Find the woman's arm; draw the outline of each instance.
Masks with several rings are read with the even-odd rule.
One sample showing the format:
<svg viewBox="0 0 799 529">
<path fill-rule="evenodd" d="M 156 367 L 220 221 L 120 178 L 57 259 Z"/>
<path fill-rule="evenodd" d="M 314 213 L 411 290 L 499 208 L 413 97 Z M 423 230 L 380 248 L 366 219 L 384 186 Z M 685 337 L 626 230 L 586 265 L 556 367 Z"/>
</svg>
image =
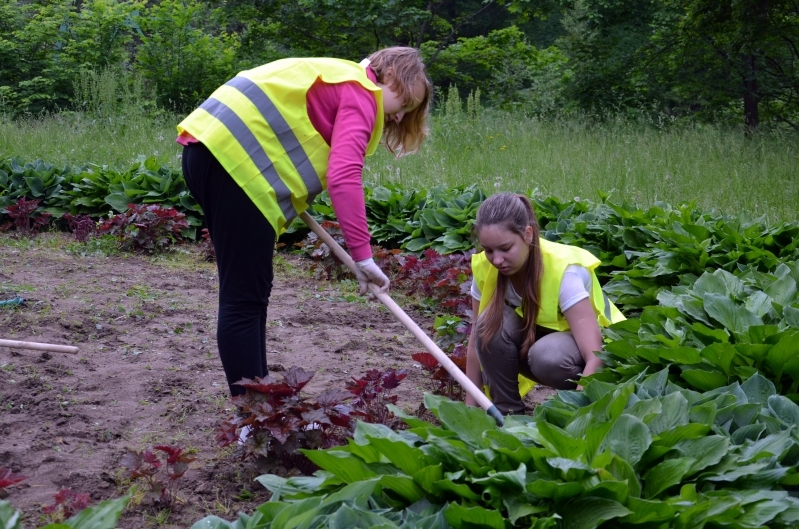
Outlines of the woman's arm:
<svg viewBox="0 0 799 529">
<path fill-rule="evenodd" d="M 483 386 L 481 370 L 475 347 L 476 339 L 477 318 L 479 309 L 479 301 L 472 297 L 472 331 L 467 349 L 466 370 L 467 377 L 482 391 Z M 477 406 L 477 402 L 471 395 L 467 394 L 465 399 L 465 403 L 470 406 Z"/>
<path fill-rule="evenodd" d="M 578 302 L 563 313 L 565 317 L 585 363 L 583 375 L 587 376 L 595 373 L 602 364 L 600 359 L 593 353 L 602 349 L 602 335 L 589 297 Z"/>
</svg>

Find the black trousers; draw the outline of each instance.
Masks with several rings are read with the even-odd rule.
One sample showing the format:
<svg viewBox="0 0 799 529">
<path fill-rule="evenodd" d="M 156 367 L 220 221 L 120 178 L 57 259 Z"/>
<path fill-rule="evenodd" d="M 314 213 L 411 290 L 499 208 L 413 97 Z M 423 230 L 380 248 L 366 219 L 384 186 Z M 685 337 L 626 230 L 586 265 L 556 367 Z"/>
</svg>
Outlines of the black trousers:
<svg viewBox="0 0 799 529">
<path fill-rule="evenodd" d="M 219 298 L 217 340 L 220 357 L 232 396 L 243 394 L 245 389 L 235 383 L 244 378 L 262 377 L 268 374 L 266 355 L 266 315 L 273 279 L 273 255 L 277 235 L 271 225 L 246 194 L 202 143 L 193 143 L 183 149 L 182 169 L 190 191 L 203 209 L 206 224 L 215 249 L 219 279 Z"/>
</svg>

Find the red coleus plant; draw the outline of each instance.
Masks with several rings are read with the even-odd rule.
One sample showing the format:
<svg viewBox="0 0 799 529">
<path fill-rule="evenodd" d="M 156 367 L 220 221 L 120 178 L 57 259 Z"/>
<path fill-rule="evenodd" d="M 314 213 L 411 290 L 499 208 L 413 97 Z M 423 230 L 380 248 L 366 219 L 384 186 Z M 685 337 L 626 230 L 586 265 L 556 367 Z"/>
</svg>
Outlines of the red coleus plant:
<svg viewBox="0 0 799 529">
<path fill-rule="evenodd" d="M 96 230 L 96 222 L 88 215 L 72 215 L 67 213 L 61 217 L 68 222 L 69 228 L 79 242 L 86 242 L 90 236 L 94 234 Z"/>
<path fill-rule="evenodd" d="M 69 489 L 61 489 L 55 494 L 54 505 L 44 506 L 42 510 L 44 514 L 48 516 L 51 522 L 58 523 L 63 521 L 71 517 L 89 506 L 90 500 L 90 495 L 85 493 L 80 493 L 74 492 Z"/>
<path fill-rule="evenodd" d="M 4 498 L 8 495 L 7 488 L 27 479 L 24 475 L 13 472 L 12 469 L 0 467 L 0 498 Z"/>
<path fill-rule="evenodd" d="M 172 208 L 164 208 L 156 204 L 128 204 L 128 209 L 125 213 L 116 215 L 105 221 L 100 225 L 98 232 L 102 234 L 108 233 L 119 236 L 120 242 L 120 249 L 153 253 L 164 249 L 171 244 L 182 239 L 182 231 L 189 227 L 185 215 Z"/>
<path fill-rule="evenodd" d="M 395 284 L 407 289 L 409 295 L 420 293 L 425 297 L 433 299 L 439 305 L 458 315 L 468 316 L 471 312 L 471 297 L 469 293 L 472 278 L 470 259 L 470 254 L 456 254 L 442 255 L 429 248 L 423 253 L 422 258 L 415 255 L 398 256 L 399 266 L 394 280 Z"/>
<path fill-rule="evenodd" d="M 453 400 L 462 400 L 464 397 L 464 390 L 441 364 L 436 359 L 433 355 L 427 352 L 420 352 L 411 355 L 413 360 L 419 362 L 423 369 L 428 372 L 434 384 L 434 393 L 446 396 Z M 467 347 L 463 344 L 458 344 L 448 356 L 459 369 L 465 372 L 466 364 L 466 355 Z"/>
<path fill-rule="evenodd" d="M 132 480 L 143 480 L 148 488 L 145 495 L 146 500 L 166 506 L 173 505 L 178 481 L 189 468 L 189 463 L 193 462 L 196 458 L 184 453 L 184 448 L 170 445 L 154 445 L 153 450 L 137 451 L 130 451 L 119 461 L 128 471 L 128 477 Z M 156 451 L 165 454 L 160 458 Z"/>
<path fill-rule="evenodd" d="M 404 372 L 381 372 L 373 369 L 362 379 L 354 379 L 348 385 L 349 391 L 338 389 L 325 390 L 314 399 L 300 394 L 313 375 L 313 373 L 293 365 L 279 380 L 271 376 L 242 380 L 237 383 L 246 389 L 246 394 L 232 398 L 239 415 L 224 422 L 217 430 L 217 440 L 223 447 L 240 441 L 242 458 L 262 456 L 269 470 L 288 472 L 294 469 L 306 474 L 312 473 L 316 468 L 298 449 L 326 448 L 343 444 L 353 435 L 354 419 L 375 423 L 387 421 L 391 417 L 385 405 L 396 400 L 396 396 L 391 396 L 386 392 L 395 388 L 405 376 Z"/>
<path fill-rule="evenodd" d="M 360 379 L 353 378 L 347 384 L 347 389 L 357 397 L 354 405 L 361 410 L 366 412 L 362 419 L 366 422 L 387 424 L 392 415 L 386 404 L 395 404 L 397 400 L 397 394 L 392 395 L 391 390 L 395 389 L 408 374 L 405 370 L 398 371 L 391 369 L 384 372 L 377 369 L 371 369 Z"/>
<path fill-rule="evenodd" d="M 249 433 L 243 446 L 243 458 L 272 455 L 294 455 L 298 448 L 325 448 L 338 445 L 351 429 L 353 409 L 348 402 L 354 400 L 354 395 L 346 391 L 333 389 L 322 392 L 315 400 L 307 398 L 299 393 L 313 376 L 312 372 L 293 366 L 278 380 L 270 375 L 260 378 L 240 380 L 237 384 L 246 389 L 246 394 L 232 398 L 239 411 L 238 416 L 228 420 L 217 431 L 217 439 L 223 447 L 239 440 L 238 431 L 247 426 Z"/>
<path fill-rule="evenodd" d="M 6 207 L 5 212 L 12 218 L 13 222 L 5 224 L 2 229 L 7 229 L 13 226 L 20 233 L 26 235 L 33 235 L 39 232 L 42 228 L 46 226 L 52 216 L 49 212 L 42 212 L 34 217 L 34 213 L 39 209 L 40 200 L 27 200 L 26 197 L 20 197 L 16 203 Z"/>
</svg>

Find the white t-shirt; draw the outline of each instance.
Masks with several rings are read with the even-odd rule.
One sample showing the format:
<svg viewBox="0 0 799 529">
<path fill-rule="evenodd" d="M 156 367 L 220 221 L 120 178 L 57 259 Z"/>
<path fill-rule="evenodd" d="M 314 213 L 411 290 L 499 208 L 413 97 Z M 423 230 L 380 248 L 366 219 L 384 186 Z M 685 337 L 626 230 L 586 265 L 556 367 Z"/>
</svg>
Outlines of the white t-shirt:
<svg viewBox="0 0 799 529">
<path fill-rule="evenodd" d="M 560 285 L 559 296 L 559 306 L 562 314 L 563 313 L 580 301 L 589 297 L 592 286 L 592 280 L 590 274 L 586 268 L 582 266 L 573 264 L 568 266 L 565 271 Z M 516 292 L 512 285 L 508 281 L 508 287 L 506 290 L 505 300 L 512 306 L 517 307 L 521 306 L 522 302 L 521 296 Z M 471 295 L 475 300 L 480 301 L 482 294 L 473 280 L 471 288 Z"/>
</svg>

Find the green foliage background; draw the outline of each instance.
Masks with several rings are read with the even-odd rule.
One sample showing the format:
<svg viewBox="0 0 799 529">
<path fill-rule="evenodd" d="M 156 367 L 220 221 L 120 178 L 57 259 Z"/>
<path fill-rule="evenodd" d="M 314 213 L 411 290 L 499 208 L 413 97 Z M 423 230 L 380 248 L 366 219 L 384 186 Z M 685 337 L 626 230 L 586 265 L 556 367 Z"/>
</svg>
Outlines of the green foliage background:
<svg viewBox="0 0 799 529">
<path fill-rule="evenodd" d="M 469 0 L 465 1 L 327 0 L 234 0 L 223 3 L 200 0 L 143 2 L 134 0 L 48 1 L 1 0 L 0 5 L 0 108 L 14 116 L 80 108 L 86 103 L 78 87 L 90 72 L 110 71 L 121 79 L 119 95 L 137 83 L 158 107 L 185 113 L 238 71 L 286 56 L 335 56 L 355 60 L 388 45 L 407 45 L 421 48 L 440 96 L 453 84 L 465 95 L 480 91 L 486 104 L 538 116 L 584 114 L 603 119 L 618 113 L 745 125 L 751 131 L 763 124 L 795 130 L 799 125 L 799 7 L 791 0 L 539 0 Z"/>
</svg>

